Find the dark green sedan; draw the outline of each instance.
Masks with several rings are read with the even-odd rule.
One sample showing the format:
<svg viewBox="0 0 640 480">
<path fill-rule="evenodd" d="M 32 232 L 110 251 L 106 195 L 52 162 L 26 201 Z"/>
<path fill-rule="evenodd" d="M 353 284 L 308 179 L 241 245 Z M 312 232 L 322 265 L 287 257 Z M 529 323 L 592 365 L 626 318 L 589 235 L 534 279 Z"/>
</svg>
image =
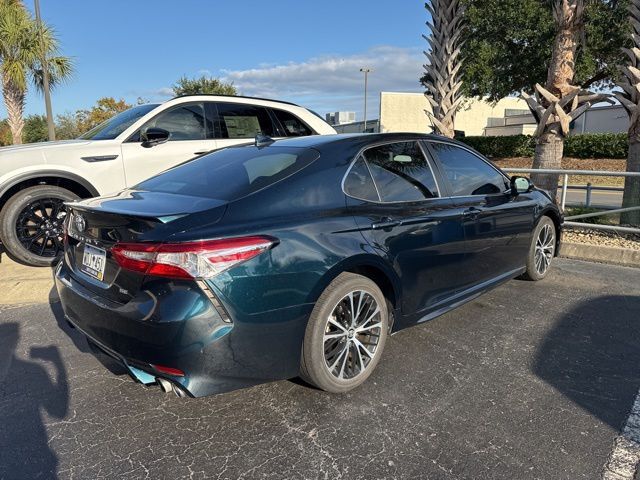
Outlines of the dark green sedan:
<svg viewBox="0 0 640 480">
<path fill-rule="evenodd" d="M 328 392 L 347 392 L 367 380 L 381 359 L 387 336 L 404 328 L 429 320 L 516 276 L 536 281 L 544 278 L 559 247 L 562 216 L 553 200 L 523 177 L 510 178 L 475 151 L 443 137 L 415 134 L 318 135 L 278 141 L 259 136 L 254 144 L 220 150 L 192 160 L 119 193 L 69 204 L 65 227 L 64 257 L 56 267 L 56 283 L 67 320 L 85 334 L 91 345 L 121 362 L 136 380 L 185 396 L 203 396 L 274 380 L 299 377 Z"/>
</svg>

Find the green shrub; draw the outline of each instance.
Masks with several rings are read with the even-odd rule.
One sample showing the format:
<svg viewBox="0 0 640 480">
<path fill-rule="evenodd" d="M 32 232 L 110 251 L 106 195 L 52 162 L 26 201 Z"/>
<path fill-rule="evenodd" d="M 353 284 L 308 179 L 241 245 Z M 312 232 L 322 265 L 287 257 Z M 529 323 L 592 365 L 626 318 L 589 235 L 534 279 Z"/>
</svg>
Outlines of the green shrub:
<svg viewBox="0 0 640 480">
<path fill-rule="evenodd" d="M 626 133 L 593 133 L 569 136 L 564 142 L 564 156 L 579 158 L 627 158 L 628 142 Z M 530 157 L 534 155 L 535 149 L 535 140 L 532 136 L 519 135 L 509 136 L 492 137 L 480 136 L 472 136 L 461 138 L 462 141 L 486 156 L 495 158 L 516 157 Z"/>
<path fill-rule="evenodd" d="M 470 136 L 459 139 L 485 156 L 498 158 L 509 157 L 528 157 L 533 156 L 535 148 L 535 141 L 532 136 L 520 135 L 512 136 Z"/>
<path fill-rule="evenodd" d="M 628 146 L 628 138 L 626 133 L 594 133 L 590 134 L 586 134 L 570 136 L 565 140 L 564 147 L 564 155 L 568 157 L 585 158 L 627 158 Z"/>
</svg>

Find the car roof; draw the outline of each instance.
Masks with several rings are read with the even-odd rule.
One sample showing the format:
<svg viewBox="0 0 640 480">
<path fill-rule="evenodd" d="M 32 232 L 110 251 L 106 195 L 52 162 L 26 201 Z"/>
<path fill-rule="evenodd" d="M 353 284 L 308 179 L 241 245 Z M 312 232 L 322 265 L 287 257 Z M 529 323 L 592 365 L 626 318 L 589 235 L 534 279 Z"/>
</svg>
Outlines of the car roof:
<svg viewBox="0 0 640 480">
<path fill-rule="evenodd" d="M 342 143 L 345 147 L 350 146 L 363 146 L 380 142 L 392 141 L 429 140 L 434 140 L 466 146 L 462 143 L 440 135 L 403 132 L 396 132 L 392 133 L 357 133 L 326 135 L 315 135 L 277 140 L 270 145 L 285 147 L 315 148 L 320 150 L 324 147 L 336 146 Z"/>
<path fill-rule="evenodd" d="M 300 105 L 290 102 L 286 101 L 267 98 L 249 96 L 235 95 L 211 94 L 186 94 L 184 95 L 180 95 L 172 98 L 176 99 L 188 97 L 199 97 L 197 98 L 206 97 L 213 97 L 218 99 L 225 98 L 229 98 L 233 99 L 236 98 L 256 100 L 262 101 L 266 101 L 278 103 L 295 106 L 299 106 Z"/>
</svg>

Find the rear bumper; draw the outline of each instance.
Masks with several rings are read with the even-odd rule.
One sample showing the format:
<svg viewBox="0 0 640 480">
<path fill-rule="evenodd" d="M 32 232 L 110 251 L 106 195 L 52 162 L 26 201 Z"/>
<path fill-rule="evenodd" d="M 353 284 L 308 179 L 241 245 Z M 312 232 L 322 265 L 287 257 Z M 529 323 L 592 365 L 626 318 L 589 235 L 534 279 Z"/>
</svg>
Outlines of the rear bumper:
<svg viewBox="0 0 640 480">
<path fill-rule="evenodd" d="M 159 378 L 167 379 L 188 395 L 198 397 L 254 385 L 268 381 L 289 378 L 298 375 L 301 346 L 307 321 L 312 305 L 304 305 L 255 314 L 244 314 L 226 322 L 207 295 L 195 282 L 160 279 L 146 282 L 138 296 L 125 304 L 119 304 L 97 297 L 74 278 L 63 261 L 56 268 L 55 280 L 62 307 L 67 320 L 103 351 L 123 364 L 132 372 L 132 367 Z M 154 365 L 176 368 L 184 372 L 184 376 L 170 376 L 159 372 Z"/>
</svg>

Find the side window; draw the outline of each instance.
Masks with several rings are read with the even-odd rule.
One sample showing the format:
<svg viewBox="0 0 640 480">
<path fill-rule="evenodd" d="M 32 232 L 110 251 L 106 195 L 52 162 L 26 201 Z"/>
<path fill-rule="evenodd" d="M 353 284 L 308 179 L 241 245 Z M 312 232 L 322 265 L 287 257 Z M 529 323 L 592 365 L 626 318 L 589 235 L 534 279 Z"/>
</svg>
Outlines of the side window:
<svg viewBox="0 0 640 480">
<path fill-rule="evenodd" d="M 380 200 L 374 183 L 367 166 L 362 156 L 360 156 L 353 165 L 345 179 L 344 186 L 344 192 L 349 196 L 364 200 L 379 202 Z"/>
<path fill-rule="evenodd" d="M 282 126 L 285 130 L 286 136 L 290 137 L 305 136 L 312 135 L 314 132 L 299 119 L 291 113 L 283 110 L 271 109 Z"/>
<path fill-rule="evenodd" d="M 448 144 L 434 142 L 430 144 L 437 156 L 452 187 L 454 196 L 485 195 L 503 193 L 508 187 L 506 178 L 494 168 L 476 155 L 462 148 Z"/>
<path fill-rule="evenodd" d="M 435 180 L 430 167 L 417 142 L 399 142 L 401 143 L 388 144 L 370 148 L 363 153 L 382 201 L 384 202 L 417 201 L 437 197 L 438 192 Z"/>
<path fill-rule="evenodd" d="M 205 116 L 203 103 L 193 103 L 175 107 L 161 113 L 145 125 L 144 128 L 155 127 L 164 129 L 171 132 L 170 141 L 181 140 L 202 140 L 206 138 L 205 131 Z"/>
<path fill-rule="evenodd" d="M 266 108 L 262 107 L 237 103 L 217 103 L 218 116 L 214 126 L 215 137 L 227 139 L 249 138 L 253 139 L 258 134 L 273 136 L 277 135 L 271 118 Z"/>
</svg>

